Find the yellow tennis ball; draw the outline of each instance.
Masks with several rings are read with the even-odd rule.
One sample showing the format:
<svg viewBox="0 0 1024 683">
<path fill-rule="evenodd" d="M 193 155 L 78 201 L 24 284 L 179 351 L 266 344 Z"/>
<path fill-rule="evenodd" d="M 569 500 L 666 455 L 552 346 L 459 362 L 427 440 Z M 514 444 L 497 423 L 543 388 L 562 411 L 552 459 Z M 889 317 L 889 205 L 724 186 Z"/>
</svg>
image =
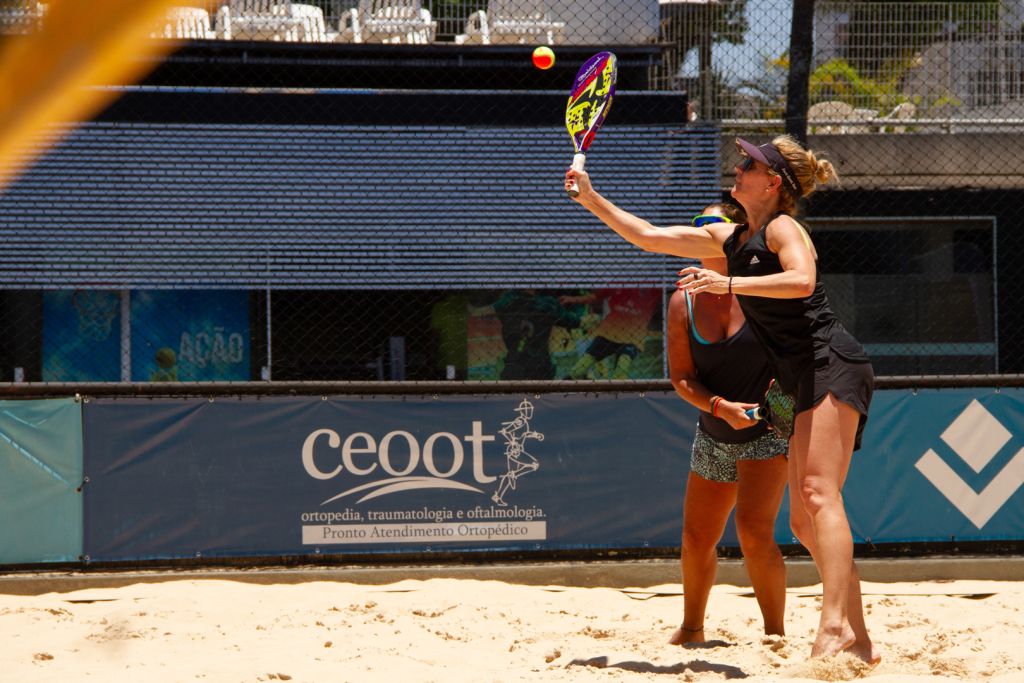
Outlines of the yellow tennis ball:
<svg viewBox="0 0 1024 683">
<path fill-rule="evenodd" d="M 535 67 L 542 70 L 546 70 L 552 67 L 555 62 L 555 55 L 552 49 L 547 46 L 540 46 L 535 48 L 532 54 L 532 60 Z"/>
</svg>

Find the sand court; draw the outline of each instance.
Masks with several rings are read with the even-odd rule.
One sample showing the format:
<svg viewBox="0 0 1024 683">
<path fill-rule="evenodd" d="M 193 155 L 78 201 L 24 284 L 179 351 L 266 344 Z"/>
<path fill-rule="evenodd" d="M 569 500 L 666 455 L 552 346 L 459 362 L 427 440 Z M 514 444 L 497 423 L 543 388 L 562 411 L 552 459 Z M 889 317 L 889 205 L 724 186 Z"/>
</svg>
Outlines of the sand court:
<svg viewBox="0 0 1024 683">
<path fill-rule="evenodd" d="M 756 603 L 748 586 L 718 585 L 713 588 L 706 624 L 710 642 L 701 647 L 679 648 L 665 642 L 682 617 L 682 597 L 678 584 L 623 588 L 521 585 L 491 580 L 440 578 L 373 585 L 328 581 L 270 584 L 183 576 L 170 580 L 33 595 L 0 595 L 0 679 L 12 681 L 143 681 L 150 683 L 189 681 L 581 681 L 850 680 L 865 677 L 873 681 L 1024 681 L 1024 582 L 951 580 L 944 582 L 863 583 L 869 627 L 886 658 L 872 671 L 849 656 L 821 663 L 808 660 L 820 604 L 820 585 L 788 589 L 786 637 L 763 637 Z"/>
</svg>

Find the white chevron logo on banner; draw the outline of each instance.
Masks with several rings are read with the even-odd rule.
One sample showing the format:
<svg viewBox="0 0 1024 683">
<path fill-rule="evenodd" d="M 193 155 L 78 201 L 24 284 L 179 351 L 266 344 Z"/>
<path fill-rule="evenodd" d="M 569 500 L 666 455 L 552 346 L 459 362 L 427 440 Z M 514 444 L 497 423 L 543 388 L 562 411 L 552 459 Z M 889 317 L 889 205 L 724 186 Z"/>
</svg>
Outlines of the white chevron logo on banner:
<svg viewBox="0 0 1024 683">
<path fill-rule="evenodd" d="M 1024 483 L 1024 449 L 1020 450 L 981 492 L 976 492 L 931 448 L 914 465 L 939 491 L 980 530 Z M 980 472 L 1008 442 L 1013 435 L 975 399 L 941 435 L 942 440 L 967 464 L 976 472 Z"/>
</svg>

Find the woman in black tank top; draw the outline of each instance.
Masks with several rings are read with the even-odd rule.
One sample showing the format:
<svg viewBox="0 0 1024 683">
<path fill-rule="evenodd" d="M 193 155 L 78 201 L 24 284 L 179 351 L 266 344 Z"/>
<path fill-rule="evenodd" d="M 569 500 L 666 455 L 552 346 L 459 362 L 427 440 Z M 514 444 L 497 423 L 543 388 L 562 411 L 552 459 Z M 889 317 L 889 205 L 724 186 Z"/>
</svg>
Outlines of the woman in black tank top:
<svg viewBox="0 0 1024 683">
<path fill-rule="evenodd" d="M 785 564 L 774 538 L 774 527 L 785 488 L 787 443 L 761 422 L 752 422 L 744 413 L 761 399 L 771 378 L 767 359 L 732 295 L 690 294 L 677 290 L 668 307 L 668 358 L 672 383 L 679 396 L 701 411 L 694 440 L 685 492 L 681 560 L 684 595 L 684 620 L 668 641 L 676 645 L 704 642 L 704 615 L 717 567 L 717 547 L 732 509 L 736 508 L 736 526 L 741 549 L 763 618 L 765 635 L 784 635 Z M 734 225 L 745 218 L 735 205 L 715 204 L 704 209 L 698 223 L 731 221 Z M 725 259 L 707 259 L 702 265 L 725 272 Z"/>
<path fill-rule="evenodd" d="M 574 199 L 628 241 L 648 251 L 693 258 L 728 257 L 728 276 L 696 266 L 680 272 L 679 288 L 693 293 L 736 294 L 746 317 L 767 354 L 780 388 L 792 396 L 796 413 L 788 450 L 792 532 L 811 551 L 823 583 L 821 616 L 811 656 L 831 656 L 845 650 L 872 664 L 881 660 L 864 623 L 859 577 L 853 561 L 853 540 L 840 491 L 866 419 L 874 380 L 866 354 L 831 312 L 823 285 L 818 281 L 814 246 L 803 228 L 791 217 L 798 199 L 837 176 L 832 166 L 785 135 L 758 146 L 737 138 L 740 155 L 732 196 L 747 212 L 748 224 L 739 227 L 714 223 L 699 229 L 687 226 L 659 228 L 613 204 L 594 190 L 587 173 L 570 169 L 565 176 L 565 188 L 576 182 L 580 191 Z"/>
</svg>

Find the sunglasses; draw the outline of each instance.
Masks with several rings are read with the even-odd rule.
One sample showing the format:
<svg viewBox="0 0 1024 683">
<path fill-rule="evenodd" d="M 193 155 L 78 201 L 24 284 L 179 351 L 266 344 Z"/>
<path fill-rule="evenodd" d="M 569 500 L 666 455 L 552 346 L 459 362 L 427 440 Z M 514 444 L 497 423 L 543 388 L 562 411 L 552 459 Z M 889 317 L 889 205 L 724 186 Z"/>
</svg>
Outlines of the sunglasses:
<svg viewBox="0 0 1024 683">
<path fill-rule="evenodd" d="M 694 227 L 701 227 L 705 225 L 722 222 L 727 223 L 733 223 L 733 221 L 725 216 L 717 215 L 709 215 L 701 214 L 693 217 L 690 224 Z"/>
<path fill-rule="evenodd" d="M 748 171 L 753 167 L 755 161 L 752 157 L 746 156 L 748 157 L 744 157 L 738 166 L 739 170 L 744 173 Z"/>
</svg>

